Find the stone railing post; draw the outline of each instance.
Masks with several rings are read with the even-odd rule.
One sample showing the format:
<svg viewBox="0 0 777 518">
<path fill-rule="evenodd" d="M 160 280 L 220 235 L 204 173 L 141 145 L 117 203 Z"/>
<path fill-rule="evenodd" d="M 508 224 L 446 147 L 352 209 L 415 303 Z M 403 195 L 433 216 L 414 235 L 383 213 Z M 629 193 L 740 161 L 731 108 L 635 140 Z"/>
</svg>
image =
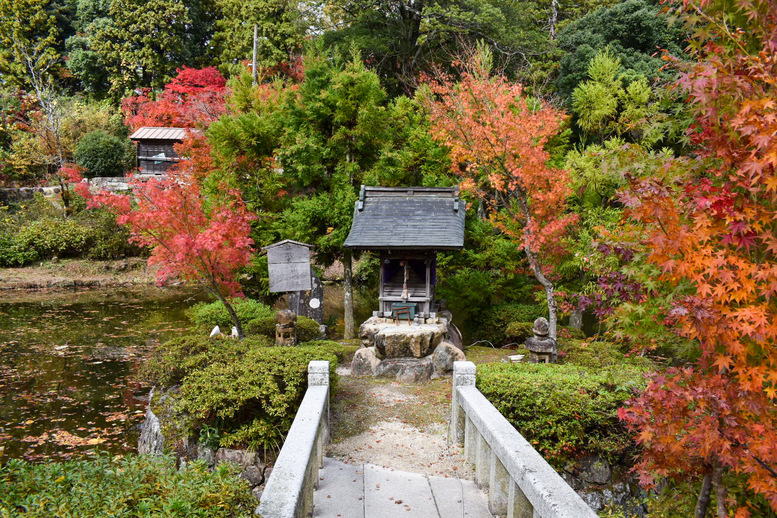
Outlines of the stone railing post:
<svg viewBox="0 0 777 518">
<path fill-rule="evenodd" d="M 329 385 L 329 361 L 310 361 L 308 369 L 308 386 L 314 386 Z"/>
<path fill-rule="evenodd" d="M 329 387 L 330 383 L 329 361 L 310 361 L 308 369 L 308 386 L 325 386 Z M 319 434 L 317 448 L 317 460 L 319 468 L 323 468 L 323 445 L 329 442 L 329 401 L 327 397 L 321 423 L 321 430 Z"/>
<path fill-rule="evenodd" d="M 476 368 L 474 363 L 469 361 L 455 361 L 454 364 L 452 380 L 452 411 L 450 431 L 450 439 L 457 444 L 463 444 L 465 439 L 465 432 L 466 416 L 458 402 L 457 388 L 465 386 L 475 386 L 476 382 Z"/>
</svg>

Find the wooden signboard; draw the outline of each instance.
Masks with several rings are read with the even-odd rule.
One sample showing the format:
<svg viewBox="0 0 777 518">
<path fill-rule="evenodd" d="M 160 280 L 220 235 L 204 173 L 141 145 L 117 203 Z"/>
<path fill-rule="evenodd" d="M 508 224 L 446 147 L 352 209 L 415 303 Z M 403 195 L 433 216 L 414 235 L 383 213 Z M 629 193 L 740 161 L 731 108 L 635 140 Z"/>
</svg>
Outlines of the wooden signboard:
<svg viewBox="0 0 777 518">
<path fill-rule="evenodd" d="M 311 290 L 310 250 L 313 246 L 290 240 L 286 240 L 266 247 L 268 257 L 270 292 L 282 292 L 305 291 Z"/>
</svg>

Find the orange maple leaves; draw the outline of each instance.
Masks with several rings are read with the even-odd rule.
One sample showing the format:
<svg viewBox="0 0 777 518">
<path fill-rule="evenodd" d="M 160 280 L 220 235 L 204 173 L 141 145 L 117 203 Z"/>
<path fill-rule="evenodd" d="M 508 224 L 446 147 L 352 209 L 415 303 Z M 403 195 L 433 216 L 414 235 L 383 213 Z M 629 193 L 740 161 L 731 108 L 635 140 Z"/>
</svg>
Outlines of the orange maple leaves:
<svg viewBox="0 0 777 518">
<path fill-rule="evenodd" d="M 699 343 L 702 356 L 693 368 L 657 376 L 642 397 L 632 402 L 622 416 L 633 429 L 638 430 L 637 440 L 645 449 L 640 472 L 645 481 L 683 469 L 703 471 L 720 464 L 747 475 L 750 488 L 764 495 L 777 511 L 777 347 L 777 98 L 777 60 L 773 35 L 777 29 L 777 5 L 757 2 L 740 6 L 757 30 L 729 32 L 721 23 L 716 38 L 709 38 L 692 69 L 683 76 L 679 84 L 686 90 L 697 120 L 689 136 L 699 146 L 694 164 L 675 159 L 667 162 L 664 177 L 633 180 L 628 197 L 629 215 L 646 228 L 647 260 L 660 268 L 662 281 L 668 288 L 691 285 L 694 294 L 678 298 L 672 321 L 674 333 Z M 699 6 L 686 2 L 702 19 L 714 23 L 714 1 Z M 762 51 L 749 53 L 744 50 L 760 44 Z"/>
<path fill-rule="evenodd" d="M 506 233 L 516 235 L 514 220 L 520 224 L 520 236 L 526 246 L 536 252 L 542 247 L 558 242 L 560 236 L 576 218 L 565 210 L 567 197 L 571 194 L 571 183 L 568 172 L 548 165 L 550 157 L 544 146 L 550 138 L 558 134 L 565 116 L 558 111 L 526 97 L 520 84 L 510 83 L 502 76 L 491 76 L 476 55 L 463 72 L 460 81 L 454 84 L 449 80 L 431 82 L 430 87 L 437 99 L 429 105 L 434 137 L 449 146 L 453 173 L 462 177 L 462 187 L 499 208 L 507 209 L 513 221 L 496 218 L 496 224 Z"/>
</svg>

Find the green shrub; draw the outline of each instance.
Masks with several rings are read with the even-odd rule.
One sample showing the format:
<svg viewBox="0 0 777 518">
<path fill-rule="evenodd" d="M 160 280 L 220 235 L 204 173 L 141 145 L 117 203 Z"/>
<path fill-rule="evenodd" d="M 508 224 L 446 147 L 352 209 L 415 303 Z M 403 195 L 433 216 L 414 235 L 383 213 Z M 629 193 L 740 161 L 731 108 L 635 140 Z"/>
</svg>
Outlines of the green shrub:
<svg viewBox="0 0 777 518">
<path fill-rule="evenodd" d="M 255 501 L 245 481 L 237 477 L 236 469 L 228 464 L 223 464 L 210 473 L 203 462 L 190 462 L 185 469 L 176 470 L 174 457 L 165 456 L 129 456 L 117 459 L 101 455 L 91 460 L 36 464 L 14 459 L 0 466 L 0 486 L 4 487 L 0 501 L 0 516 L 23 516 L 33 518 L 63 517 L 98 518 L 109 516 L 115 518 L 149 516 L 226 517 L 252 517 Z"/>
<path fill-rule="evenodd" d="M 35 251 L 40 258 L 49 258 L 54 256 L 63 257 L 72 257 L 85 255 L 93 240 L 93 232 L 91 228 L 71 219 L 52 218 L 46 217 L 32 222 L 20 228 L 14 239 L 18 246 Z"/>
<path fill-rule="evenodd" d="M 520 344 L 533 335 L 533 322 L 512 322 L 506 327 L 505 332 L 508 341 Z"/>
<path fill-rule="evenodd" d="M 486 340 L 498 347 L 508 343 L 506 332 L 508 325 L 515 322 L 532 322 L 537 318 L 546 314 L 541 306 L 530 304 L 524 304 L 510 303 L 491 307 L 484 311 L 479 318 L 477 324 L 478 324 L 477 335 L 479 340 Z"/>
<path fill-rule="evenodd" d="M 645 388 L 644 368 L 631 365 L 621 365 L 605 369 L 589 369 L 572 365 L 544 364 L 512 364 L 496 363 L 479 366 L 476 385 L 492 403 L 548 461 L 557 466 L 579 455 L 600 455 L 613 461 L 629 453 L 632 441 L 617 417 L 617 410 L 626 400 Z"/>
<path fill-rule="evenodd" d="M 217 325 L 224 329 L 231 329 L 232 321 L 226 309 L 222 303 L 217 301 L 210 303 L 203 302 L 195 304 L 187 310 L 187 315 L 197 328 L 203 331 L 210 331 L 213 327 Z M 276 312 L 272 308 L 255 300 L 246 298 L 235 298 L 230 300 L 230 303 L 234 309 L 241 323 L 247 323 L 258 318 L 268 317 L 272 318 Z"/>
<path fill-rule="evenodd" d="M 312 348 L 327 354 L 332 354 L 336 356 L 339 363 L 347 363 L 351 361 L 355 353 L 361 346 L 357 345 L 343 344 L 335 341 L 325 340 L 315 340 L 302 343 L 299 344 L 299 347 Z"/>
<path fill-rule="evenodd" d="M 220 446 L 229 447 L 242 446 L 252 449 L 278 449 L 294 418 L 307 386 L 308 363 L 313 360 L 330 360 L 330 383 L 332 387 L 336 386 L 337 356 L 306 347 L 252 347 L 237 361 L 225 361 L 213 362 L 203 368 L 194 370 L 184 378 L 181 387 L 179 409 L 205 424 L 219 428 Z"/>
<path fill-rule="evenodd" d="M 24 246 L 13 236 L 5 235 L 0 237 L 0 267 L 16 267 L 31 263 L 39 259 L 38 251 Z"/>
<path fill-rule="evenodd" d="M 142 255 L 144 253 L 142 248 L 129 241 L 130 237 L 129 228 L 116 224 L 116 216 L 107 210 L 101 209 L 88 209 L 77 215 L 77 220 L 80 224 L 90 227 L 92 231 L 92 241 L 85 256 L 91 259 L 106 260 Z"/>
<path fill-rule="evenodd" d="M 244 326 L 244 331 L 247 336 L 263 336 L 270 337 L 274 339 L 275 335 L 275 320 L 273 316 L 263 317 L 250 320 Z"/>
<path fill-rule="evenodd" d="M 250 350 L 254 348 L 273 346 L 273 342 L 266 337 L 247 337 L 240 341 L 227 338 L 217 338 L 211 339 L 205 336 L 197 335 L 190 335 L 171 340 L 156 349 L 149 359 L 140 369 L 139 378 L 149 383 L 168 387 L 180 384 L 186 376 L 193 372 L 203 369 L 212 363 L 239 361 Z"/>
<path fill-rule="evenodd" d="M 89 177 L 102 177 L 123 176 L 124 172 L 131 167 L 133 155 L 131 142 L 127 139 L 123 139 L 109 134 L 101 130 L 97 130 L 83 136 L 78 142 L 75 152 L 75 159 L 77 164 L 86 169 L 84 176 Z"/>
<path fill-rule="evenodd" d="M 297 321 L 297 338 L 298 342 L 308 342 L 312 340 L 316 340 L 321 337 L 320 326 L 315 320 L 304 316 L 298 316 Z"/>
<path fill-rule="evenodd" d="M 275 320 L 274 316 L 256 318 L 251 320 L 244 326 L 246 335 L 251 336 L 267 336 L 275 339 Z M 305 342 L 318 339 L 321 335 L 320 330 L 320 325 L 313 319 L 303 316 L 297 316 L 297 342 Z"/>
<path fill-rule="evenodd" d="M 220 445 L 225 447 L 244 446 L 254 449 L 270 449 L 278 447 L 289 428 L 307 387 L 307 368 L 311 360 L 330 360 L 330 384 L 333 390 L 337 382 L 336 372 L 337 358 L 333 346 L 287 347 L 275 347 L 267 336 L 248 337 L 241 341 L 229 339 L 211 339 L 200 336 L 188 336 L 172 340 L 159 347 L 142 368 L 139 376 L 148 382 L 166 387 L 180 385 L 175 408 L 193 419 L 180 419 L 180 423 L 188 429 L 182 432 L 186 437 L 200 437 L 200 429 L 216 430 Z"/>
<path fill-rule="evenodd" d="M 599 341 L 592 342 L 570 339 L 559 343 L 559 358 L 561 363 L 577 365 L 582 367 L 593 368 L 613 367 L 625 364 L 637 366 L 649 369 L 656 367 L 648 358 L 627 355 L 622 348 L 615 344 L 609 342 Z"/>
</svg>

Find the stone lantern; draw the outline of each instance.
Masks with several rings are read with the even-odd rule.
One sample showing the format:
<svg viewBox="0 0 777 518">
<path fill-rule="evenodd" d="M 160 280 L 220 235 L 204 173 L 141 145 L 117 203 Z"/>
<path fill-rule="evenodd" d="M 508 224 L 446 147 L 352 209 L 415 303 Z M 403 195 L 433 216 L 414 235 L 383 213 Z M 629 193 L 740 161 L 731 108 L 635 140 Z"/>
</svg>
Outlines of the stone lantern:
<svg viewBox="0 0 777 518">
<path fill-rule="evenodd" d="M 555 363 L 557 359 L 557 341 L 549 336 L 549 323 L 543 316 L 534 321 L 533 331 L 534 336 L 527 339 L 524 344 L 529 352 L 529 363 Z"/>
<path fill-rule="evenodd" d="M 281 310 L 276 313 L 275 319 L 276 337 L 275 341 L 277 346 L 292 346 L 296 345 L 296 328 L 297 314 L 290 310 Z"/>
</svg>

